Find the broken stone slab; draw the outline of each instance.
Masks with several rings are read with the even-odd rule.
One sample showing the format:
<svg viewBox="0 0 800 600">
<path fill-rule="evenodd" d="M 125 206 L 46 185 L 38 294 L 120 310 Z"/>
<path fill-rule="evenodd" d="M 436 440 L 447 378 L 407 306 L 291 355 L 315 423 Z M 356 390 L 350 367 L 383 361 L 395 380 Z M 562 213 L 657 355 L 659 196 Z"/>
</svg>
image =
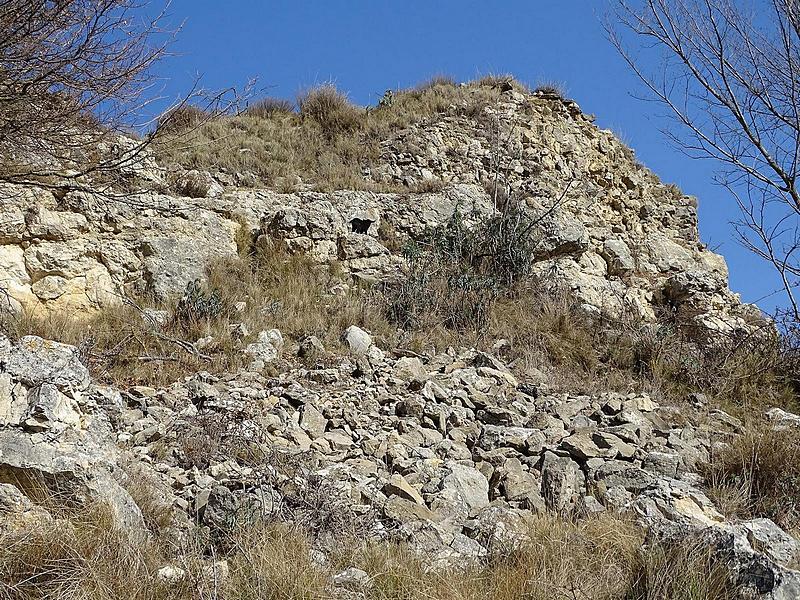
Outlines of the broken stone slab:
<svg viewBox="0 0 800 600">
<path fill-rule="evenodd" d="M 335 586 L 350 589 L 359 590 L 368 587 L 371 582 L 371 578 L 368 573 L 355 567 L 350 567 L 333 576 L 333 582 Z"/>
<path fill-rule="evenodd" d="M 566 457 L 560 457 L 547 451 L 544 458 L 542 469 L 542 480 L 541 485 L 543 498 L 547 507 L 556 512 L 562 512 L 569 511 L 573 505 L 580 487 L 578 478 L 579 468 L 578 464 Z"/>
<path fill-rule="evenodd" d="M 104 457 L 100 448 L 78 450 L 79 446 L 34 441 L 34 437 L 17 430 L 0 431 L 0 483 L 15 484 L 27 497 L 36 498 L 44 494 L 56 494 L 65 502 L 83 506 L 98 503 L 108 506 L 116 525 L 133 533 L 145 531 L 144 521 L 140 510 L 130 495 L 114 478 L 110 469 L 114 466 L 113 448 L 107 448 L 108 455 Z"/>
<path fill-rule="evenodd" d="M 342 334 L 342 339 L 346 344 L 351 354 L 355 356 L 362 356 L 366 355 L 373 343 L 371 336 L 364 330 L 354 325 L 350 325 Z"/>
<path fill-rule="evenodd" d="M 424 506 L 425 502 L 421 494 L 399 473 L 395 473 L 391 477 L 389 481 L 384 485 L 383 490 L 388 496 L 396 495 L 416 503 L 420 505 Z"/>
<path fill-rule="evenodd" d="M 738 523 L 733 529 L 741 533 L 746 537 L 752 548 L 767 555 L 770 559 L 783 566 L 788 567 L 800 564 L 800 542 L 779 527 L 771 519 L 760 518 Z"/>
<path fill-rule="evenodd" d="M 5 371 L 10 374 L 13 380 L 21 382 L 30 387 L 38 386 L 46 383 L 54 385 L 61 391 L 85 391 L 91 383 L 89 371 L 82 363 L 77 348 L 66 344 L 45 340 L 36 336 L 25 336 L 18 341 L 6 358 Z"/>
<path fill-rule="evenodd" d="M 328 421 L 318 409 L 311 403 L 305 403 L 302 408 L 299 425 L 314 439 L 321 437 L 325 432 Z"/>
<path fill-rule="evenodd" d="M 451 491 L 463 501 L 470 515 L 475 515 L 481 509 L 489 505 L 489 482 L 479 470 L 456 462 L 448 461 L 444 466 L 447 474 L 442 481 L 442 491 Z"/>
<path fill-rule="evenodd" d="M 392 376 L 407 384 L 410 389 L 415 390 L 420 390 L 428 380 L 429 376 L 421 360 L 415 357 L 401 357 L 396 362 L 392 370 Z"/>
<path fill-rule="evenodd" d="M 546 441 L 544 434 L 538 430 L 519 427 L 508 427 L 492 425 L 484 425 L 478 442 L 480 447 L 487 450 L 495 449 L 505 447 L 509 447 L 524 453 L 533 454 L 538 454 Z"/>
<path fill-rule="evenodd" d="M 68 427 L 79 428 L 81 424 L 81 411 L 75 400 L 60 392 L 54 384 L 44 383 L 28 391 L 28 410 L 23 423 L 24 428 L 29 431 L 58 431 Z"/>
<path fill-rule="evenodd" d="M 584 461 L 593 458 L 599 457 L 612 459 L 618 457 L 631 458 L 637 449 L 611 433 L 594 430 L 581 430 L 561 441 L 561 448 L 577 459 Z"/>
<path fill-rule="evenodd" d="M 766 411 L 767 418 L 774 426 L 779 428 L 794 427 L 800 428 L 800 416 L 776 407 L 777 408 L 772 408 Z"/>
</svg>

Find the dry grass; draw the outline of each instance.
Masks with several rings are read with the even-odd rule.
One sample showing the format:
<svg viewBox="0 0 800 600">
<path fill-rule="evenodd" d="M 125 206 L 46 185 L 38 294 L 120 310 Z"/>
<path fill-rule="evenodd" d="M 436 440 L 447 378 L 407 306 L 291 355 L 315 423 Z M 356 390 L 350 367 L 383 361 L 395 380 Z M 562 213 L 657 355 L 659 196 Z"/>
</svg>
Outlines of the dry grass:
<svg viewBox="0 0 800 600">
<path fill-rule="evenodd" d="M 775 430 L 769 424 L 757 424 L 749 427 L 742 435 L 731 440 L 729 445 L 715 454 L 707 468 L 706 476 L 712 496 L 728 516 L 739 516 L 745 518 L 768 517 L 786 529 L 800 534 L 800 429 Z"/>
<path fill-rule="evenodd" d="M 38 522 L 35 527 L 3 533 L 0 537 L 0 597 L 4 600 L 86 599 L 99 600 L 178 600 L 195 598 L 188 585 L 166 588 L 156 581 L 155 572 L 165 559 L 154 545 L 136 540 L 113 528 L 110 513 L 102 507 L 94 506 L 73 514 L 70 518 Z"/>
<path fill-rule="evenodd" d="M 0 534 L 0 599 L 9 600 L 91 599 L 96 600 L 185 600 L 199 598 L 234 600 L 313 600 L 335 597 L 332 575 L 352 565 L 365 571 L 370 577 L 362 592 L 367 600 L 549 600 L 555 598 L 593 600 L 727 600 L 737 597 L 722 570 L 704 548 L 688 545 L 643 547 L 644 533 L 625 519 L 606 515 L 575 522 L 552 516 L 540 516 L 531 521 L 526 540 L 510 548 L 494 550 L 486 560 L 439 566 L 402 544 L 356 539 L 340 540 L 340 552 L 324 563 L 317 560 L 312 539 L 300 527 L 277 523 L 252 522 L 239 525 L 216 546 L 194 544 L 168 557 L 157 538 L 132 540 L 113 528 L 107 511 L 94 506 L 66 519 L 39 522 L 32 528 Z M 182 569 L 184 576 L 172 582 L 159 581 L 158 570 L 167 564 Z M 212 567 L 214 561 L 224 560 L 228 567 Z"/>
<path fill-rule="evenodd" d="M 178 130 L 182 119 L 175 119 L 176 137 L 158 142 L 157 153 L 163 163 L 180 163 L 183 167 L 253 173 L 262 183 L 293 191 L 286 183 L 298 177 L 305 183 L 321 191 L 340 189 L 364 189 L 396 191 L 396 185 L 376 183 L 364 176 L 364 171 L 378 163 L 381 141 L 389 138 L 391 134 L 422 120 L 448 115 L 469 115 L 479 118 L 485 107 L 497 102 L 501 90 L 479 82 L 466 86 L 458 86 L 451 79 L 439 77 L 414 88 L 396 92 L 390 105 L 368 108 L 355 106 L 330 83 L 303 93 L 298 99 L 299 113 L 294 113 L 287 102 L 272 100 L 257 103 L 239 115 L 222 117 L 203 124 L 194 130 Z"/>
<path fill-rule="evenodd" d="M 160 119 L 159 127 L 162 132 L 167 135 L 174 134 L 194 128 L 205 122 L 210 118 L 210 114 L 198 107 L 190 104 L 187 104 L 177 107 L 166 114 Z"/>
<path fill-rule="evenodd" d="M 312 560 L 310 540 L 301 530 L 284 525 L 253 525 L 235 532 L 230 540 L 233 550 L 230 562 L 230 576 L 225 585 L 225 600 L 314 600 L 331 597 L 329 573 L 323 567 Z"/>
<path fill-rule="evenodd" d="M 575 523 L 552 516 L 539 516 L 532 521 L 528 533 L 529 539 L 512 549 L 498 550 L 483 564 L 436 569 L 436 565 L 403 546 L 380 544 L 367 546 L 356 558 L 356 564 L 372 576 L 372 587 L 368 597 L 377 600 L 409 599 L 476 600 L 480 599 L 507 600 L 522 598 L 533 600 L 559 598 L 623 598 L 633 577 L 642 536 L 639 530 L 625 521 L 611 517 L 594 518 Z"/>
<path fill-rule="evenodd" d="M 285 99 L 268 97 L 257 100 L 249 104 L 245 110 L 244 113 L 250 116 L 266 119 L 281 115 L 285 116 L 294 113 L 295 107 L 293 103 Z"/>
<path fill-rule="evenodd" d="M 138 303 L 108 308 L 85 320 L 61 313 L 26 313 L 5 322 L 5 332 L 15 339 L 26 335 L 36 335 L 78 346 L 96 378 L 123 386 L 140 384 L 153 385 L 167 384 L 198 371 L 233 372 L 252 361 L 243 351 L 249 342 L 254 341 L 260 331 L 279 328 L 289 344 L 308 335 L 316 335 L 333 351 L 339 350 L 341 332 L 350 325 L 356 324 L 372 332 L 376 339 L 390 346 L 394 340 L 394 328 L 388 323 L 370 291 L 354 289 L 343 295 L 332 295 L 329 289 L 342 282 L 334 265 L 320 266 L 302 254 L 290 254 L 280 242 L 265 241 L 252 249 L 248 240 L 241 240 L 245 257 L 211 264 L 202 293 L 218 301 L 219 311 L 209 315 L 196 311 L 180 311 L 174 302 L 157 305 L 142 298 Z M 154 324 L 142 315 L 145 308 L 166 311 L 169 317 L 163 325 Z M 208 338 L 214 340 L 194 351 L 198 341 Z M 247 334 L 242 337 L 238 332 L 238 324 L 244 324 Z M 240 301 L 246 304 L 241 312 L 236 306 Z"/>
<path fill-rule="evenodd" d="M 715 560 L 708 546 L 687 541 L 683 543 L 670 545 L 659 545 L 647 547 L 638 553 L 635 574 L 630 583 L 630 588 L 624 599 L 628 600 L 739 600 L 744 592 L 731 582 L 730 575 L 723 562 Z"/>
</svg>

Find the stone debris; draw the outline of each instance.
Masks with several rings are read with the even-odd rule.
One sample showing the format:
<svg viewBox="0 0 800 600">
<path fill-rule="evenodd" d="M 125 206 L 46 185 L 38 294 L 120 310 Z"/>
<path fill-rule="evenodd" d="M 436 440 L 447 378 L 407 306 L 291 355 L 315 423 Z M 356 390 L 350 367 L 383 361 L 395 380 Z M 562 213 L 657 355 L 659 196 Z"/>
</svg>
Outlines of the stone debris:
<svg viewBox="0 0 800 600">
<path fill-rule="evenodd" d="M 0 511 L 19 523 L 48 516 L 29 502 L 25 482 L 50 482 L 80 501 L 102 500 L 109 503 L 121 527 L 141 527 L 141 514 L 125 489 L 120 464 L 137 463 L 159 482 L 167 504 L 186 521 L 212 526 L 238 511 L 274 512 L 294 493 L 322 493 L 377 537 L 405 539 L 438 560 L 471 560 L 486 555 L 493 538 L 523 536 L 525 517 L 548 510 L 577 517 L 603 511 L 631 512 L 658 537 L 698 536 L 734 560 L 735 576 L 773 598 L 790 598 L 800 575 L 791 569 L 800 557 L 800 543 L 769 520 L 728 522 L 702 490 L 694 464 L 707 459 L 714 443 L 729 434 L 716 424 L 736 425 L 736 419 L 716 410 L 714 420 L 683 418 L 680 425 L 669 423 L 670 412 L 644 394 L 530 395 L 526 386 L 496 374 L 508 371 L 497 357 L 472 350 L 449 350 L 441 357 L 396 358 L 385 352 L 369 377 L 355 375 L 347 356 L 323 379 L 317 370 L 297 366 L 271 378 L 250 369 L 217 377 L 203 372 L 163 389 L 139 387 L 123 392 L 92 383 L 70 346 L 27 337 L 13 345 L 3 341 L 4 408 L 0 425 Z M 336 586 L 358 590 L 370 584 L 360 571 L 346 570 L 335 577 Z M 182 578 L 181 570 L 166 565 L 157 576 L 167 583 Z M 364 341 L 363 331 L 350 329 L 354 341 Z M 35 365 L 29 374 L 21 375 L 21 364 Z M 751 582 L 756 562 L 762 579 Z M 280 464 L 296 464 L 292 472 L 281 471 Z M 43 382 L 44 373 L 56 383 Z"/>
</svg>

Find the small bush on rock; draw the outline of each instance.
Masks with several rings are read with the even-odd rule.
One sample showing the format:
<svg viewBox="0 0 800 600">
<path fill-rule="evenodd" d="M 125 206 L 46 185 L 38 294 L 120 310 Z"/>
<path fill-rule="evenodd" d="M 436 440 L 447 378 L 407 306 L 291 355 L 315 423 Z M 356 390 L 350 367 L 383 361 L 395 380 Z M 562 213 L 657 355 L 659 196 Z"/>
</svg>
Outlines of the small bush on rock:
<svg viewBox="0 0 800 600">
<path fill-rule="evenodd" d="M 160 121 L 159 125 L 165 134 L 186 132 L 191 129 L 199 126 L 208 121 L 211 115 L 201 108 L 190 104 L 185 104 L 174 109 L 163 116 Z"/>
<path fill-rule="evenodd" d="M 455 212 L 448 222 L 432 230 L 419 242 L 409 242 L 404 251 L 409 266 L 407 275 L 403 280 L 386 286 L 389 319 L 403 328 L 426 330 L 438 323 L 451 330 L 484 332 L 489 324 L 492 305 L 501 295 L 509 295 L 515 282 L 530 272 L 535 244 L 530 233 L 536 222 L 520 205 L 510 205 L 496 215 L 487 218 Z"/>
<path fill-rule="evenodd" d="M 185 293 L 179 300 L 175 310 L 175 319 L 185 323 L 194 323 L 211 320 L 221 315 L 226 308 L 218 290 L 213 289 L 209 291 L 204 290 L 200 280 L 195 280 L 188 283 Z"/>
</svg>

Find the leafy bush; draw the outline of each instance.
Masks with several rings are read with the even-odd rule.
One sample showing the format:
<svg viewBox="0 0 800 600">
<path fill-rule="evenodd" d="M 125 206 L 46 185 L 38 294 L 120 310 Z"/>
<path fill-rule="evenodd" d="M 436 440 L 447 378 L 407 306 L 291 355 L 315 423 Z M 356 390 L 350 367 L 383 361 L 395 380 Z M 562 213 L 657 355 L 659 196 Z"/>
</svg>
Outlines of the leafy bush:
<svg viewBox="0 0 800 600">
<path fill-rule="evenodd" d="M 408 262 L 408 274 L 401 280 L 386 287 L 388 318 L 403 329 L 427 330 L 438 322 L 446 328 L 458 331 L 469 330 L 483 332 L 488 326 L 493 303 L 502 296 L 512 295 L 514 283 L 530 273 L 535 245 L 532 231 L 537 221 L 518 203 L 509 202 L 501 211 L 489 217 L 456 211 L 446 223 L 431 230 L 419 242 L 411 241 L 405 246 L 404 255 Z"/>
<path fill-rule="evenodd" d="M 194 323 L 211 320 L 221 315 L 225 307 L 224 303 L 218 290 L 212 289 L 209 291 L 204 290 L 200 280 L 195 280 L 188 283 L 184 295 L 180 298 L 175 311 L 175 319 L 181 322 L 188 323 Z"/>
</svg>

